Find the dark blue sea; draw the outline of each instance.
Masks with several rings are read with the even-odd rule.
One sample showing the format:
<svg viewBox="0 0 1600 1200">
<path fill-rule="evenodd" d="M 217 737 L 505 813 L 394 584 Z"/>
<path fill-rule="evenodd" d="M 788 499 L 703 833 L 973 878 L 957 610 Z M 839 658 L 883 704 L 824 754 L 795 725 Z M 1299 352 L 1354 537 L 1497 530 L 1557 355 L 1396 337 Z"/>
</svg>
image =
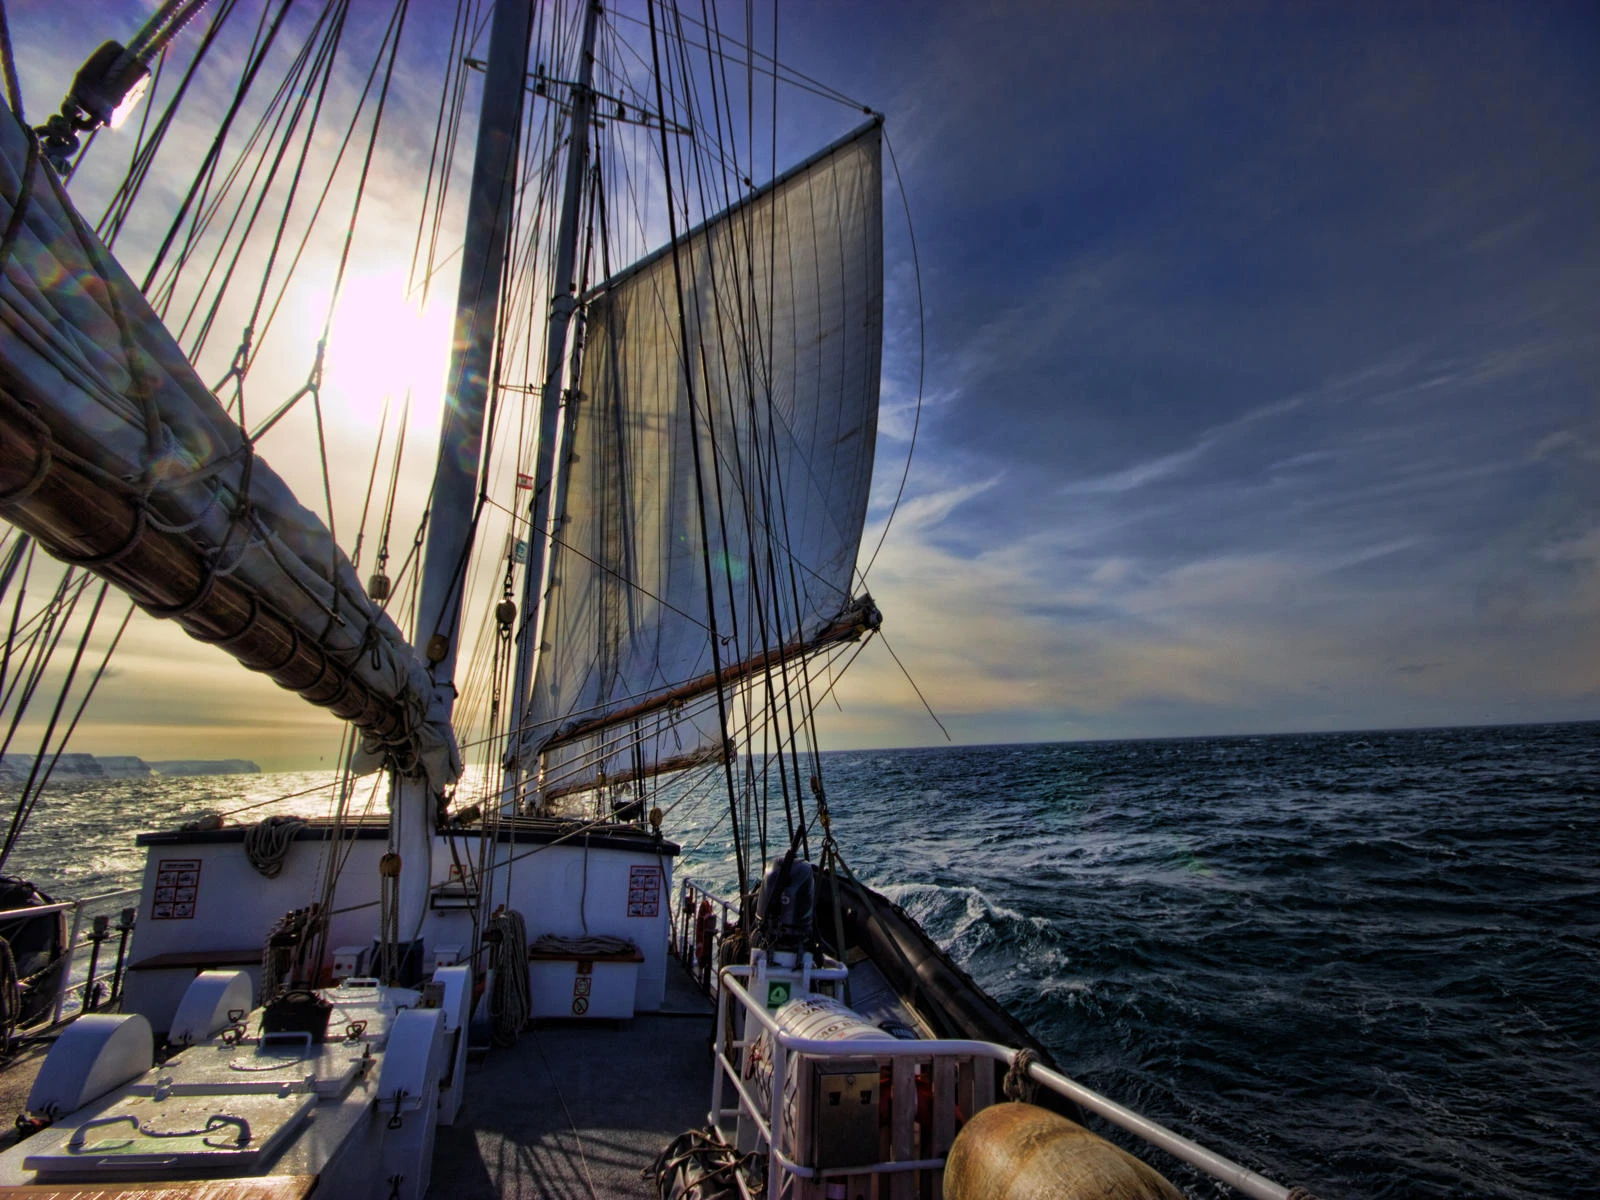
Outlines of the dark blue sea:
<svg viewBox="0 0 1600 1200">
<path fill-rule="evenodd" d="M 836 834 L 855 872 L 905 907 L 976 979 L 1032 1029 L 1070 1076 L 1286 1184 L 1304 1184 L 1324 1200 L 1360 1197 L 1564 1197 L 1600 1195 L 1600 723 L 1543 726 L 830 753 L 823 762 Z M 1155 1163 L 1194 1197 L 1231 1194 L 1169 1159 Z M 692 867 L 725 883 L 730 863 L 705 861 L 712 834 Z"/>
<path fill-rule="evenodd" d="M 1321 1197 L 1600 1197 L 1600 723 L 1541 726 L 832 753 L 822 760 L 836 834 L 854 871 L 909 910 L 984 987 L 1028 1024 L 1072 1077 L 1284 1183 L 1305 1185 Z M 130 835 L 205 807 L 236 807 L 312 786 L 326 775 L 69 784 L 48 793 L 11 868 L 79 897 L 137 882 L 140 861 Z M 689 874 L 730 893 L 733 875 L 723 804 L 706 797 L 683 801 L 668 817 Z M 1193 1197 L 1228 1195 L 1179 1163 L 1151 1159 Z M 297 806 L 315 813 L 326 801 L 309 796 Z"/>
</svg>

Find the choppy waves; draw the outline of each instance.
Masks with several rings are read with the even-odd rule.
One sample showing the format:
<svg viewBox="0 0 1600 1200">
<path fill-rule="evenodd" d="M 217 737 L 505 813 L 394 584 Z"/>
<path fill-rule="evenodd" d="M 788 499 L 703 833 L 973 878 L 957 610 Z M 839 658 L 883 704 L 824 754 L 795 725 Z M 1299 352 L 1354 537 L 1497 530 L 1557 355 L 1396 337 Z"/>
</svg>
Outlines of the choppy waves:
<svg viewBox="0 0 1600 1200">
<path fill-rule="evenodd" d="M 1084 1082 L 1280 1180 L 1304 1184 L 1323 1197 L 1533 1197 L 1596 1194 L 1600 1144 L 1600 809 L 1600 724 L 1539 727 L 977 748 L 830 755 L 825 763 L 836 832 L 857 873 L 900 903 Z M 714 836 L 690 868 L 726 886 L 731 871 Z M 1227 1194 L 1171 1161 L 1160 1164 L 1194 1197 Z"/>
<path fill-rule="evenodd" d="M 1531 1197 L 1600 1195 L 1600 724 L 1538 727 L 840 753 L 824 759 L 835 832 L 855 871 L 913 914 L 971 974 L 1033 1029 L 1072 1076 L 1282 1181 L 1305 1184 L 1322 1197 Z M 142 863 L 131 836 L 208 808 L 235 809 L 330 780 L 327 774 L 75 784 L 48 792 L 11 867 L 66 895 L 82 895 L 136 883 Z M 720 805 L 662 794 L 689 873 L 728 892 L 735 872 Z M 1171 1161 L 1158 1164 L 1196 1198 L 1226 1194 Z M 307 813 L 327 807 L 327 791 L 297 801 Z"/>
</svg>

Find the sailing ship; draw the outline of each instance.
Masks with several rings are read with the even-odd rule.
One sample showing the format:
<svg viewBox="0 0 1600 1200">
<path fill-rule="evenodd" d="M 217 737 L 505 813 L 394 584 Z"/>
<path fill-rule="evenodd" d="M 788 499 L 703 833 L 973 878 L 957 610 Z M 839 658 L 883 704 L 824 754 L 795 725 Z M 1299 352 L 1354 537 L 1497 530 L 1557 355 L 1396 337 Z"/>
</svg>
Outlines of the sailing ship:
<svg viewBox="0 0 1600 1200">
<path fill-rule="evenodd" d="M 336 537 L 323 412 L 332 320 L 357 232 L 407 21 L 441 35 L 441 15 L 396 2 L 332 160 L 322 140 L 361 26 L 346 0 L 291 18 L 291 4 L 166 0 L 126 44 L 106 43 L 79 72 L 58 115 L 29 128 L 8 57 L 9 109 L 0 128 L 0 507 L 11 526 L 5 585 L 36 546 L 68 565 L 80 593 L 96 580 L 348 723 L 345 761 L 325 819 L 210 820 L 139 836 L 147 864 L 117 1007 L 58 1026 L 29 1093 L 21 1141 L 0 1155 L 0 1194 L 112 1195 L 121 1184 L 219 1196 L 566 1194 L 890 1196 L 1176 1195 L 1154 1170 L 1082 1128 L 1090 1112 L 1256 1197 L 1290 1193 L 1075 1083 L 899 909 L 853 877 L 833 837 L 813 712 L 883 619 L 856 568 L 872 477 L 883 338 L 883 119 L 875 113 L 793 167 L 776 169 L 779 84 L 817 85 L 722 29 L 715 14 L 646 2 L 642 16 L 599 4 L 460 3 L 451 28 L 410 280 L 414 292 L 458 258 L 459 287 L 439 446 L 409 557 L 388 575 L 407 415 L 390 445 L 387 499 L 372 457 L 378 551 L 364 583 L 358 571 L 368 513 L 348 556 Z M 240 37 L 222 119 L 139 283 L 112 253 L 169 134 L 194 112 L 207 53 Z M 335 216 L 332 293 L 305 384 L 261 407 L 264 345 L 342 166 L 361 160 L 348 211 Z M 725 806 L 739 886 L 729 899 L 673 882 L 672 812 L 710 794 Z M 74 202 L 87 148 L 148 83 L 142 126 L 105 216 L 92 226 Z M 294 420 L 320 450 L 324 511 L 307 508 L 270 464 Z M 541 1132 L 605 1101 L 606 1161 L 541 1153 Z M 467 103 L 483 76 L 460 251 L 441 242 Z M 214 330 L 241 317 L 241 339 L 215 384 L 199 374 Z M 387 817 L 357 812 L 358 779 L 373 773 L 388 789 Z M 756 79 L 771 87 L 768 171 L 758 167 Z M 14 836 L 48 775 L 26 785 Z M 671 1143 L 655 1123 L 665 1114 L 689 1131 Z M 1022 1147 L 1048 1146 L 1018 1174 Z"/>
</svg>

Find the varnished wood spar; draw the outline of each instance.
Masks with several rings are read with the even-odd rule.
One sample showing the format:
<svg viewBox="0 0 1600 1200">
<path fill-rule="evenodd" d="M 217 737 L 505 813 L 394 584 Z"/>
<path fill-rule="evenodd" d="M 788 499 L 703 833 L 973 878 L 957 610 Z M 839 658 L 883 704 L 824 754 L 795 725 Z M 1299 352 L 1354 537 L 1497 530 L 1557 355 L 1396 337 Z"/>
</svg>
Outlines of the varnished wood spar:
<svg viewBox="0 0 1600 1200">
<path fill-rule="evenodd" d="M 869 631 L 877 629 L 881 618 L 869 597 L 864 595 L 809 640 L 795 640 L 776 648 L 758 652 L 742 662 L 734 663 L 653 695 L 647 699 L 562 728 L 540 745 L 540 753 L 548 752 L 597 733 L 685 703 L 716 689 L 719 683 L 726 688 L 797 658 L 812 655 L 837 643 L 856 640 Z"/>
<path fill-rule="evenodd" d="M 102 480 L 53 449 L 53 438 L 7 390 L 0 386 L 0 515 L 36 538 L 46 551 L 65 562 L 77 563 L 126 592 L 144 611 L 173 620 L 195 639 L 218 645 L 242 664 L 340 717 L 387 745 L 402 746 L 409 740 L 404 710 L 394 699 L 381 695 L 354 674 L 358 654 L 342 663 L 297 631 L 293 622 L 230 575 L 213 578 L 201 549 L 187 535 L 164 532 L 142 521 L 134 496 Z"/>
<path fill-rule="evenodd" d="M 734 754 L 732 739 L 726 739 L 721 747 L 712 746 L 646 763 L 642 769 L 630 768 L 622 772 L 607 775 L 602 778 L 591 777 L 585 769 L 581 782 L 561 784 L 543 789 L 542 794 L 546 801 L 593 790 L 608 785 L 623 785 L 712 763 L 721 763 Z"/>
<path fill-rule="evenodd" d="M 31 1185 L 0 1187 L 0 1200 L 147 1200 L 151 1197 L 159 1197 L 163 1200 L 305 1200 L 314 1189 L 318 1177 L 310 1175 L 286 1175 L 253 1178 L 206 1181 L 154 1181 L 135 1183 L 104 1182 Z"/>
</svg>

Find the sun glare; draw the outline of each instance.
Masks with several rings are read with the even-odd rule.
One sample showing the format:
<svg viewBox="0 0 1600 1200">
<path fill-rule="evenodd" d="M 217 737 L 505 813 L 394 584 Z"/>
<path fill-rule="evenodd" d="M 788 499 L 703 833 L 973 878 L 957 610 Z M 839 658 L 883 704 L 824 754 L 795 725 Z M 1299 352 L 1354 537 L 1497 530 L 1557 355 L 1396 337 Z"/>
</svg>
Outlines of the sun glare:
<svg viewBox="0 0 1600 1200">
<path fill-rule="evenodd" d="M 341 405 L 349 423 L 376 427 L 386 398 L 398 405 L 409 388 L 413 392 L 412 421 L 437 419 L 450 348 L 450 318 L 447 305 L 432 303 L 426 311 L 419 311 L 414 301 L 406 299 L 404 274 L 397 271 L 347 277 L 335 311 L 325 363 L 325 389 Z"/>
</svg>

